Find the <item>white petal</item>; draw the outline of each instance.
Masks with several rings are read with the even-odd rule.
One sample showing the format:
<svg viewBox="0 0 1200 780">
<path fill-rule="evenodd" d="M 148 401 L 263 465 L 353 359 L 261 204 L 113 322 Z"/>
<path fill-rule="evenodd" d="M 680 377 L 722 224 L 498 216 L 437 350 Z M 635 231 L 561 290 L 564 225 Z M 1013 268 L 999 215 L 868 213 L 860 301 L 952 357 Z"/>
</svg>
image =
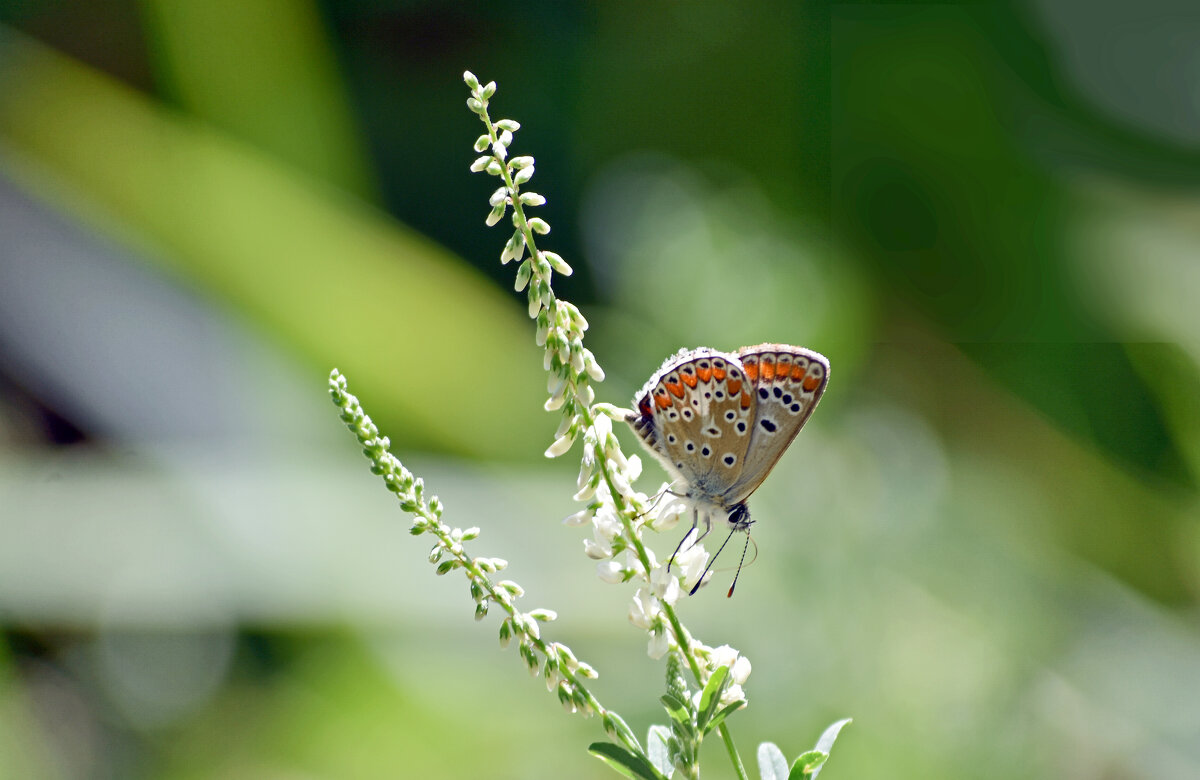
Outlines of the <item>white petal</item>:
<svg viewBox="0 0 1200 780">
<path fill-rule="evenodd" d="M 625 569 L 621 564 L 613 560 L 608 560 L 597 563 L 596 568 L 597 574 L 602 581 L 612 584 L 620 584 L 623 580 Z"/>
<path fill-rule="evenodd" d="M 648 644 L 648 653 L 649 657 L 656 660 L 662 658 L 667 652 L 669 648 L 669 643 L 667 634 L 664 630 L 656 634 L 652 634 Z"/>
</svg>

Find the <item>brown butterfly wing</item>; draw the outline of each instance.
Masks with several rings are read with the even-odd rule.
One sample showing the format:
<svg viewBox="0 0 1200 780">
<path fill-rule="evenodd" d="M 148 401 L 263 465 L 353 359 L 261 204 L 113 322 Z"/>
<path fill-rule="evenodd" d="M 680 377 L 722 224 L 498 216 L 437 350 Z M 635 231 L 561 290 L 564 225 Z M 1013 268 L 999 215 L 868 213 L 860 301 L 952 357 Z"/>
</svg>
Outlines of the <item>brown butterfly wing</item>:
<svg viewBox="0 0 1200 780">
<path fill-rule="evenodd" d="M 650 451 L 660 459 L 670 472 L 682 478 L 690 495 L 717 501 L 739 479 L 751 438 L 755 404 L 751 383 L 736 356 L 705 349 L 682 353 L 664 364 L 635 400 L 636 413 L 629 421 Z"/>
<path fill-rule="evenodd" d="M 724 502 L 731 505 L 743 501 L 759 487 L 812 414 L 826 387 L 829 375 L 829 361 L 817 352 L 800 347 L 776 344 L 764 344 L 740 349 L 738 355 L 755 394 L 754 415 L 745 459 L 739 478 L 724 494 Z"/>
</svg>

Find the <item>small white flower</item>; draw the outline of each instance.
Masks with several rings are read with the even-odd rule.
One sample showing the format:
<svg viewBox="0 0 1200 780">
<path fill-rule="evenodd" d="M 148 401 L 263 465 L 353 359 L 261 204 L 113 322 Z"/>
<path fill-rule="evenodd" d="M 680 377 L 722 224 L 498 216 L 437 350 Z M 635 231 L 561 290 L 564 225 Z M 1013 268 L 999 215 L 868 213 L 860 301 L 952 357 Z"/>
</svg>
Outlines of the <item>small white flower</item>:
<svg viewBox="0 0 1200 780">
<path fill-rule="evenodd" d="M 591 483 L 596 475 L 596 463 L 592 456 L 593 450 L 591 444 L 585 440 L 585 444 L 583 448 L 583 452 L 584 456 L 581 460 L 580 470 L 577 479 L 577 488 L 582 489 Z"/>
<path fill-rule="evenodd" d="M 663 657 L 667 652 L 669 648 L 669 638 L 664 627 L 660 625 L 656 631 L 652 631 L 648 646 L 648 654 L 651 659 L 657 660 Z"/>
<path fill-rule="evenodd" d="M 628 480 L 619 467 L 610 459 L 607 461 L 613 486 L 621 495 L 628 495 L 633 491 Z"/>
<path fill-rule="evenodd" d="M 622 525 L 610 503 L 605 503 L 598 509 L 593 517 L 594 534 L 597 540 L 602 540 L 607 543 L 612 543 L 610 542 L 622 533 Z"/>
<path fill-rule="evenodd" d="M 678 568 L 679 577 L 686 586 L 690 587 L 694 585 L 705 569 L 709 556 L 703 545 L 694 541 L 695 528 L 691 533 L 694 538 L 686 538 L 678 552 L 676 552 L 673 565 Z"/>
<path fill-rule="evenodd" d="M 612 433 L 612 421 L 607 415 L 597 415 L 594 422 L 594 428 L 597 441 L 606 441 Z"/>
<path fill-rule="evenodd" d="M 569 450 L 575 439 L 575 437 L 572 433 L 568 432 L 557 439 L 544 453 L 546 457 L 552 458 L 560 456 Z"/>
<path fill-rule="evenodd" d="M 739 655 L 738 659 L 731 668 L 730 675 L 736 684 L 741 685 L 745 683 L 752 670 L 751 662 L 745 657 Z"/>
<path fill-rule="evenodd" d="M 563 524 L 567 526 L 580 526 L 588 524 L 592 519 L 593 510 L 590 508 L 586 508 L 567 517 L 563 520 Z"/>
<path fill-rule="evenodd" d="M 636 627 L 649 630 L 658 625 L 660 612 L 657 600 L 648 588 L 639 588 L 634 595 L 629 614 L 629 620 Z"/>
<path fill-rule="evenodd" d="M 661 502 L 657 510 L 650 519 L 649 525 L 653 531 L 663 531 L 673 529 L 678 523 L 680 518 L 688 508 L 686 502 L 678 498 L 673 498 Z M 660 491 L 669 489 L 669 485 L 664 484 Z"/>
<path fill-rule="evenodd" d="M 672 606 L 676 603 L 682 593 L 678 579 L 675 574 L 667 571 L 666 567 L 659 567 L 655 568 L 651 576 L 651 585 L 656 596 L 662 603 Z"/>
<path fill-rule="evenodd" d="M 611 558 L 613 552 L 610 544 L 606 542 L 599 542 L 593 539 L 584 539 L 585 554 L 594 560 L 603 560 Z"/>
<path fill-rule="evenodd" d="M 579 502 L 588 501 L 595 495 L 600 483 L 598 475 L 593 475 L 589 480 L 573 497 L 574 500 Z"/>
<path fill-rule="evenodd" d="M 726 688 L 720 699 L 721 706 L 724 707 L 737 702 L 741 702 L 745 707 L 746 701 L 746 697 L 742 686 L 738 684 L 732 684 Z"/>
<path fill-rule="evenodd" d="M 616 561 L 611 559 L 597 563 L 596 568 L 597 574 L 602 581 L 612 584 L 620 584 L 624 579 L 624 575 L 626 570 L 624 566 Z"/>
<path fill-rule="evenodd" d="M 636 454 L 627 456 L 625 474 L 630 483 L 636 481 L 641 474 L 642 468 L 642 459 Z"/>
<path fill-rule="evenodd" d="M 636 576 L 644 580 L 649 581 L 650 577 L 634 549 L 630 548 L 625 551 L 626 568 Z M 650 572 L 660 569 L 653 550 L 646 548 L 645 552 L 650 565 Z"/>
<path fill-rule="evenodd" d="M 751 671 L 751 665 L 749 660 L 740 654 L 738 650 L 728 645 L 722 645 L 712 650 L 709 659 L 710 668 L 715 669 L 722 666 L 726 666 L 730 669 L 729 674 L 734 683 L 741 685 L 745 683 Z"/>
</svg>

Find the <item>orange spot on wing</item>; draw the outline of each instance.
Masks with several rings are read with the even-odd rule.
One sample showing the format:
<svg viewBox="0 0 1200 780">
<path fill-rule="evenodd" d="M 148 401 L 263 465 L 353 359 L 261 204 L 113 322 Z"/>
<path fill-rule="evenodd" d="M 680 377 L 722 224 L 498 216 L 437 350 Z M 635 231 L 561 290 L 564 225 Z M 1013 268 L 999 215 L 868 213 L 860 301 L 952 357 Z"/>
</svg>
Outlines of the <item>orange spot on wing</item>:
<svg viewBox="0 0 1200 780">
<path fill-rule="evenodd" d="M 820 385 L 820 380 L 817 376 L 809 375 L 803 379 L 803 389 L 810 392 L 816 389 Z"/>
<path fill-rule="evenodd" d="M 727 387 L 729 396 L 736 396 L 741 391 L 742 385 L 742 381 L 733 379 L 731 378 L 727 383 Z"/>
<path fill-rule="evenodd" d="M 639 401 L 638 406 L 639 410 L 643 416 L 652 416 L 653 408 L 651 404 L 649 395 L 644 395 Z"/>
<path fill-rule="evenodd" d="M 793 381 L 800 381 L 805 376 L 806 370 L 802 365 L 797 364 L 792 366 L 791 377 Z"/>
<path fill-rule="evenodd" d="M 713 376 L 716 381 L 723 381 L 726 375 L 726 371 L 722 368 L 713 367 Z"/>
<path fill-rule="evenodd" d="M 682 398 L 684 394 L 683 384 L 677 382 L 664 382 L 664 385 L 669 392 L 678 398 Z"/>
<path fill-rule="evenodd" d="M 746 375 L 752 383 L 757 381 L 758 375 L 758 367 L 757 363 L 745 363 L 744 366 Z"/>
<path fill-rule="evenodd" d="M 749 393 L 743 392 L 740 401 L 740 405 L 743 410 L 750 408 L 751 402 L 751 397 Z"/>
<path fill-rule="evenodd" d="M 712 376 L 712 372 L 711 368 L 697 368 L 697 374 L 701 381 L 708 382 Z"/>
<path fill-rule="evenodd" d="M 763 381 L 768 382 L 773 381 L 775 374 L 775 363 L 765 360 L 761 363 L 761 372 Z"/>
<path fill-rule="evenodd" d="M 697 380 L 696 375 L 692 374 L 685 374 L 680 375 L 681 381 L 685 384 L 690 388 L 695 388 L 697 384 Z"/>
<path fill-rule="evenodd" d="M 671 406 L 672 402 L 669 396 L 665 394 L 655 395 L 655 404 L 661 409 L 665 409 Z"/>
</svg>

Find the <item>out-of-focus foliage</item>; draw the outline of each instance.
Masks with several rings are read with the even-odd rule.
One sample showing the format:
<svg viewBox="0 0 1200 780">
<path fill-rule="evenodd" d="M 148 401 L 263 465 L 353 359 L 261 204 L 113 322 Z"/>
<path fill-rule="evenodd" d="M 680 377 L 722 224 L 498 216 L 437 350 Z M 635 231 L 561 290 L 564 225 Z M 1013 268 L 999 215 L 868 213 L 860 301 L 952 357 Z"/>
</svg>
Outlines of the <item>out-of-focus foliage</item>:
<svg viewBox="0 0 1200 780">
<path fill-rule="evenodd" d="M 560 517 L 572 512 L 573 468 L 537 461 L 554 434 L 532 330 L 498 256 L 509 231 L 485 229 L 487 188 L 467 171 L 478 124 L 464 106 L 463 69 L 500 82 L 494 108 L 523 122 L 516 154 L 535 154 L 551 247 L 578 269 L 558 290 L 592 321 L 587 340 L 608 372 L 599 399 L 623 404 L 666 355 L 681 347 L 787 341 L 823 351 L 833 368 L 823 406 L 754 500 L 756 557 L 731 604 L 712 588 L 681 605 L 706 641 L 731 641 L 754 662 L 749 708 L 729 722 L 745 757 L 764 739 L 795 755 L 837 717 L 854 716 L 822 777 L 1200 777 L 1200 501 L 1200 106 L 1195 99 L 1200 8 L 1194 2 L 965 4 L 641 4 L 107 0 L 91 4 L 28 0 L 0 6 L 0 626 L 0 776 L 549 776 L 608 776 L 583 751 L 600 727 L 567 717 L 472 615 L 460 584 L 433 577 L 386 494 L 362 467 L 323 394 L 329 368 L 343 369 L 404 460 L 444 498 L 455 525 L 482 525 L 479 553 L 505 557 L 534 600 L 560 612 L 554 628 L 601 670 L 597 691 L 641 733 L 657 717 L 661 672 L 623 623 L 628 593 L 600 583 Z"/>
</svg>

